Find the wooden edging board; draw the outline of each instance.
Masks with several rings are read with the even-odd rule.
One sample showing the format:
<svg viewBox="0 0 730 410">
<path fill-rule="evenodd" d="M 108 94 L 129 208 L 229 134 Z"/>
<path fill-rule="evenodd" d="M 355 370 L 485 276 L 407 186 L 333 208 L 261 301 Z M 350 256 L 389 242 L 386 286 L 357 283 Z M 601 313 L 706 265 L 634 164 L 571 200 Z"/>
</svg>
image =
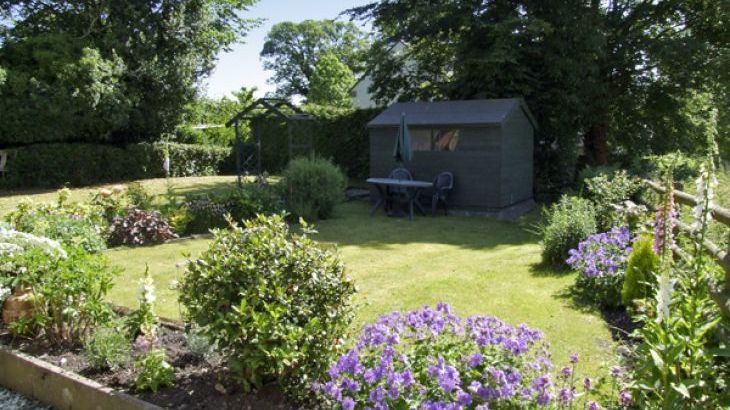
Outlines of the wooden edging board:
<svg viewBox="0 0 730 410">
<path fill-rule="evenodd" d="M 59 410 L 162 410 L 162 408 L 127 394 L 104 386 L 96 382 L 69 371 L 4 346 L 0 346 L 0 385 L 30 397 Z"/>
</svg>

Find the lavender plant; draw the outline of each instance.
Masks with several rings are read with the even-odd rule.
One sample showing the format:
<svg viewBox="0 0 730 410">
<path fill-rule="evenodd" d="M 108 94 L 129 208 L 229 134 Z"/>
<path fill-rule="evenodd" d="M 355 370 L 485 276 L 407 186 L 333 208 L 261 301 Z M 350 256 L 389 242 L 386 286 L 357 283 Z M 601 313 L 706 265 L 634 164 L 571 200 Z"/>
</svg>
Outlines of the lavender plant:
<svg viewBox="0 0 730 410">
<path fill-rule="evenodd" d="M 571 249 L 566 263 L 580 273 L 575 285 L 578 295 L 588 301 L 610 307 L 620 306 L 622 302 L 621 293 L 628 256 L 632 251 L 632 238 L 630 230 L 626 227 L 619 227 L 606 232 L 592 235 L 580 243 L 576 249 Z"/>
</svg>

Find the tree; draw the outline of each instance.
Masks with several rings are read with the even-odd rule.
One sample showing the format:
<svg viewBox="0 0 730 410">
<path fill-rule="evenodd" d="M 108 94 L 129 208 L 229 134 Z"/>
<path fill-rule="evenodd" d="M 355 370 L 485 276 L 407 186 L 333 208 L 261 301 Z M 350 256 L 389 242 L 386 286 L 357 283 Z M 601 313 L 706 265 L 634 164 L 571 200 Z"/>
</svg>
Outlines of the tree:
<svg viewBox="0 0 730 410">
<path fill-rule="evenodd" d="M 378 2 L 348 11 L 356 18 L 371 20 L 385 44 L 372 60 L 373 91 L 379 100 L 444 98 L 457 99 L 523 96 L 535 113 L 541 128 L 536 140 L 537 172 L 543 186 L 561 185 L 572 180 L 578 155 L 577 147 L 582 138 L 587 161 L 598 164 L 643 153 L 659 153 L 691 145 L 697 152 L 703 148 L 698 140 L 689 144 L 679 134 L 696 129 L 687 120 L 687 112 L 698 111 L 699 96 L 710 92 L 716 96 L 725 95 L 717 90 L 728 85 L 726 65 L 728 53 L 727 28 L 730 13 L 716 2 L 668 0 L 660 2 L 645 0 L 492 0 L 484 2 L 437 0 L 426 3 L 413 0 Z M 398 41 L 408 45 L 406 54 L 396 55 L 382 51 Z M 413 67 L 404 69 L 405 61 L 413 61 Z"/>
<path fill-rule="evenodd" d="M 326 52 L 319 57 L 311 80 L 309 93 L 307 97 L 309 103 L 344 108 L 352 107 L 352 100 L 350 94 L 350 90 L 356 81 L 352 71 L 346 64 L 342 63 L 334 53 Z"/>
<path fill-rule="evenodd" d="M 58 69 L 60 63 L 52 58 L 38 58 L 54 54 L 59 45 L 41 40 L 49 36 L 65 36 L 75 48 L 75 56 L 85 49 L 96 50 L 101 61 L 118 61 L 123 70 L 119 75 L 118 84 L 124 103 L 114 106 L 119 115 L 125 117 L 123 123 L 110 126 L 108 141 L 125 142 L 154 139 L 164 132 L 171 132 L 180 120 L 186 104 L 193 100 L 200 80 L 211 72 L 218 52 L 227 49 L 232 43 L 241 39 L 256 21 L 244 18 L 241 14 L 256 0 L 141 0 L 119 1 L 97 0 L 71 0 L 60 2 L 37 0 L 6 0 L 0 6 L 5 26 L 0 29 L 0 64 L 8 70 L 8 82 L 2 92 L 12 83 L 12 75 L 27 73 L 29 79 L 34 78 L 32 73 L 42 73 L 49 79 Z M 41 134 L 43 130 L 30 124 L 9 123 L 0 124 L 0 137 L 4 140 L 23 134 Z M 43 108 L 30 99 L 37 97 L 15 93 L 14 106 L 29 112 L 17 113 L 18 117 L 28 118 L 38 114 Z M 97 130 L 72 128 L 53 137 L 57 139 L 98 139 Z M 108 113 L 92 108 L 76 112 L 86 123 L 103 119 Z M 45 87 L 43 97 L 55 96 L 54 87 Z M 52 105 L 46 109 L 63 111 L 63 105 Z M 40 44 L 41 48 L 24 46 L 26 44 Z M 52 124 L 37 123 L 38 127 L 47 127 Z"/>
<path fill-rule="evenodd" d="M 291 96 L 295 95 L 308 96 L 310 89 L 310 83 L 314 74 L 319 56 L 325 53 L 331 53 L 354 73 L 361 72 L 363 68 L 363 57 L 368 45 L 368 41 L 365 34 L 354 23 L 329 20 L 306 20 L 300 23 L 284 22 L 274 25 L 268 34 L 261 52 L 264 68 L 273 72 L 270 82 L 277 85 L 277 94 L 281 96 Z"/>
<path fill-rule="evenodd" d="M 193 128 L 200 125 L 209 125 L 220 126 L 224 124 L 238 113 L 253 103 L 256 88 L 248 89 L 243 86 L 240 90 L 233 92 L 234 98 L 232 99 L 225 96 L 219 99 L 214 99 L 199 95 L 192 103 L 188 104 L 181 124 L 176 131 L 177 141 L 187 143 L 198 143 L 218 145 L 232 145 L 235 139 L 235 131 L 233 127 L 220 127 L 201 129 Z M 243 141 L 250 136 L 249 123 L 244 121 L 239 126 Z"/>
</svg>

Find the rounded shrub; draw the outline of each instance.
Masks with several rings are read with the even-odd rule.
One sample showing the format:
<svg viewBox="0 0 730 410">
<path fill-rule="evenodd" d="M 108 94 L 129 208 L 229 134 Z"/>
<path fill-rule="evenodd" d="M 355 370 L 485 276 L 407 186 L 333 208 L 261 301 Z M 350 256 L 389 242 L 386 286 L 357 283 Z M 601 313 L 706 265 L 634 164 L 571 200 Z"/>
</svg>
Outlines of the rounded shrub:
<svg viewBox="0 0 730 410">
<path fill-rule="evenodd" d="M 346 186 L 346 178 L 340 169 L 328 160 L 320 158 L 298 158 L 291 161 L 283 173 L 283 186 L 286 190 L 287 209 L 296 216 L 311 220 L 326 219 L 332 215 L 335 205 L 344 198 L 343 192 Z"/>
<path fill-rule="evenodd" d="M 310 394 L 309 383 L 323 375 L 327 365 L 339 349 L 352 316 L 351 299 L 355 291 L 353 282 L 346 277 L 343 266 L 336 254 L 318 245 L 306 235 L 290 234 L 284 215 L 265 216 L 259 215 L 238 226 L 214 231 L 214 238 L 208 249 L 197 259 L 189 260 L 180 290 L 180 301 L 186 308 L 189 319 L 200 327 L 200 331 L 221 354 L 228 359 L 230 369 L 248 391 L 270 381 L 278 381 L 293 399 L 303 399 Z"/>
<path fill-rule="evenodd" d="M 597 231 L 596 215 L 594 207 L 589 200 L 577 197 L 564 196 L 544 214 L 544 222 L 541 229 L 543 248 L 542 256 L 544 262 L 555 265 L 563 265 L 568 257 L 569 251 L 577 247 L 580 242 Z"/>
<path fill-rule="evenodd" d="M 631 306 L 633 301 L 649 297 L 650 290 L 654 275 L 658 271 L 659 263 L 659 257 L 654 253 L 653 246 L 653 239 L 649 237 L 645 237 L 635 242 L 633 246 L 633 250 L 628 259 L 626 271 L 621 295 L 624 306 Z"/>
</svg>

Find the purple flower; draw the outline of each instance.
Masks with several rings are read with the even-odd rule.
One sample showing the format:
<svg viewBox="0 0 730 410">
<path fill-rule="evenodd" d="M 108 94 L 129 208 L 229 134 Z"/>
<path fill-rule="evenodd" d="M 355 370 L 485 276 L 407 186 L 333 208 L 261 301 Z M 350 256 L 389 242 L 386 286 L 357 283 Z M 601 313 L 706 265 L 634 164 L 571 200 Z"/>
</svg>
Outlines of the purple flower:
<svg viewBox="0 0 730 410">
<path fill-rule="evenodd" d="M 590 401 L 588 404 L 588 410 L 599 410 L 600 408 L 600 407 L 597 402 L 593 401 Z"/>
<path fill-rule="evenodd" d="M 378 387 L 369 394 L 369 398 L 372 403 L 377 404 L 382 403 L 385 399 L 385 391 L 382 387 Z"/>
<path fill-rule="evenodd" d="M 627 390 L 622 390 L 619 395 L 619 401 L 620 405 L 624 407 L 628 407 L 632 404 L 633 400 L 631 393 Z"/>
<path fill-rule="evenodd" d="M 569 257 L 565 262 L 578 271 L 580 271 L 584 277 L 609 277 L 623 274 L 625 270 L 628 256 L 632 250 L 631 246 L 632 240 L 630 230 L 626 227 L 614 228 L 611 231 L 592 235 L 583 241 L 579 243 L 578 248 L 569 250 Z M 577 355 L 575 355 L 576 362 L 577 364 Z M 572 362 L 573 356 L 570 357 Z"/>
<path fill-rule="evenodd" d="M 466 406 L 470 405 L 472 402 L 472 398 L 470 394 L 466 392 L 462 391 L 459 391 L 457 395 L 458 400 L 461 405 Z"/>
<path fill-rule="evenodd" d="M 483 359 L 483 355 L 478 352 L 473 354 L 469 357 L 468 362 L 469 367 L 473 368 L 478 366 L 482 363 Z"/>
<path fill-rule="evenodd" d="M 590 391 L 592 388 L 592 382 L 590 378 L 586 377 L 583 381 L 583 386 L 585 391 Z"/>
<path fill-rule="evenodd" d="M 572 388 L 562 388 L 559 392 L 559 398 L 560 402 L 564 404 L 571 403 L 575 398 L 575 393 Z"/>
<path fill-rule="evenodd" d="M 579 357 L 578 353 L 572 353 L 570 356 L 570 362 L 574 364 L 577 364 L 579 361 Z"/>
<path fill-rule="evenodd" d="M 568 378 L 573 375 L 573 369 L 570 367 L 564 367 L 561 369 L 561 373 L 563 377 Z"/>
<path fill-rule="evenodd" d="M 351 398 L 347 397 L 343 399 L 341 403 L 343 410 L 353 410 L 355 407 L 355 401 Z"/>
</svg>

